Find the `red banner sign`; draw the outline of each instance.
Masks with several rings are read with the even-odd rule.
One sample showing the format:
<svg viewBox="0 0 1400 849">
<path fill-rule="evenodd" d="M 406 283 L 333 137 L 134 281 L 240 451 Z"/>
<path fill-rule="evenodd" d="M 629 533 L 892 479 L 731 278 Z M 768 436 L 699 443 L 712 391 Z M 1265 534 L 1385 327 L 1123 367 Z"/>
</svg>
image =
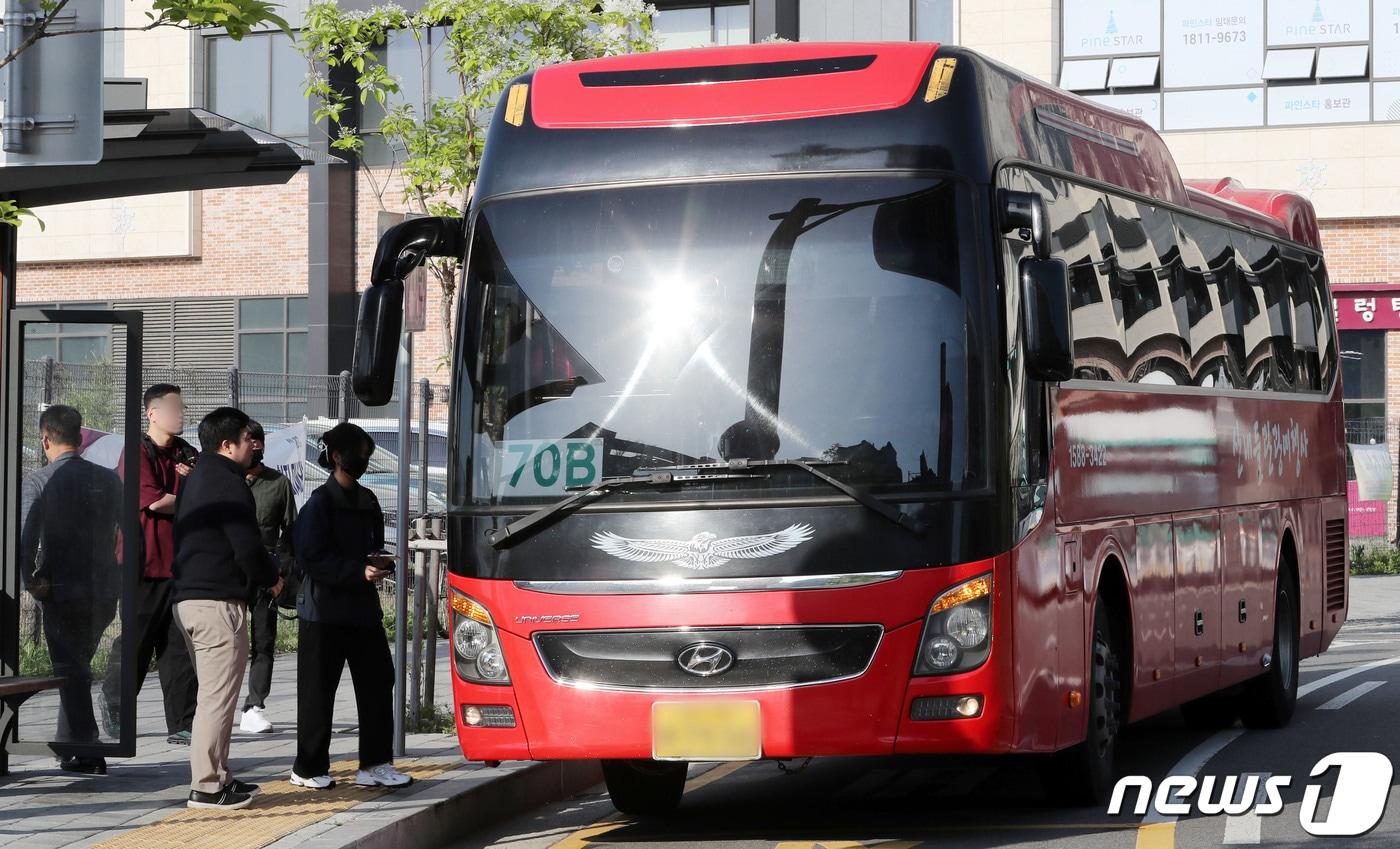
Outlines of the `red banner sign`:
<svg viewBox="0 0 1400 849">
<path fill-rule="evenodd" d="M 1353 480 L 1347 482 L 1348 496 L 1348 535 L 1353 538 L 1366 537 L 1386 537 L 1387 502 L 1382 501 L 1360 501 L 1358 497 L 1358 483 Z"/>
<path fill-rule="evenodd" d="M 1365 292 L 1334 293 L 1334 310 L 1339 330 L 1363 330 L 1367 329 L 1400 330 L 1400 293 L 1392 291 L 1365 291 Z"/>
</svg>

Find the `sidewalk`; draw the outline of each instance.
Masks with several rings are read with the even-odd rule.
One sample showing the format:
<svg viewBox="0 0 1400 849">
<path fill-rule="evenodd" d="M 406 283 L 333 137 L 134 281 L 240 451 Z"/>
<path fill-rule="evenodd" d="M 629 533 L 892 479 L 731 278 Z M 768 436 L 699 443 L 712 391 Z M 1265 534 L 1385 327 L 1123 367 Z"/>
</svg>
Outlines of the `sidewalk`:
<svg viewBox="0 0 1400 849">
<path fill-rule="evenodd" d="M 276 728 L 271 734 L 234 734 L 231 764 L 239 779 L 262 784 L 264 792 L 247 810 L 231 812 L 186 810 L 189 777 L 188 748 L 167 743 L 157 677 L 152 673 L 139 697 L 137 757 L 108 760 L 109 775 L 93 778 L 61 772 L 50 757 L 12 756 L 10 776 L 0 778 L 0 845 L 39 849 L 99 846 L 153 848 L 215 845 L 235 849 L 263 847 L 321 849 L 382 846 L 432 847 L 463 831 L 582 790 L 598 780 L 596 767 L 514 763 L 491 769 L 464 761 L 454 734 L 409 734 L 400 768 L 416 777 L 413 786 L 390 792 L 353 787 L 357 738 L 356 713 L 348 669 L 338 691 L 331 759 L 341 785 L 324 793 L 292 787 L 286 778 L 295 754 L 295 654 L 277 657 L 267 711 Z M 27 738 L 51 727 L 57 697 L 46 693 L 29 701 L 20 715 Z M 437 669 L 437 705 L 450 704 L 450 671 L 443 657 Z"/>
</svg>

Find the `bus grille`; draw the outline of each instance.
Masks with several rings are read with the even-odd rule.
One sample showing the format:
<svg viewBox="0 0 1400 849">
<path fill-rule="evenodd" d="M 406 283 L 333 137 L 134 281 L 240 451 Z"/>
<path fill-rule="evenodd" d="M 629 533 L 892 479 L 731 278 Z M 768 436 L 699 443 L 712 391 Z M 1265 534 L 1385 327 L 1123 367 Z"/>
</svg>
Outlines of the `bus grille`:
<svg viewBox="0 0 1400 849">
<path fill-rule="evenodd" d="M 538 632 L 533 638 L 547 671 L 558 683 L 609 689 L 644 690 L 749 689 L 819 684 L 859 676 L 869 667 L 884 631 L 880 625 L 854 625 L 565 632 Z M 683 651 L 700 643 L 724 648 L 733 664 L 719 673 L 700 675 L 684 670 L 679 659 Z"/>
<path fill-rule="evenodd" d="M 1325 577 L 1326 583 L 1325 596 L 1326 610 L 1331 611 L 1344 609 L 1346 601 L 1345 595 L 1346 581 L 1346 548 L 1345 519 L 1330 519 L 1325 521 Z"/>
</svg>

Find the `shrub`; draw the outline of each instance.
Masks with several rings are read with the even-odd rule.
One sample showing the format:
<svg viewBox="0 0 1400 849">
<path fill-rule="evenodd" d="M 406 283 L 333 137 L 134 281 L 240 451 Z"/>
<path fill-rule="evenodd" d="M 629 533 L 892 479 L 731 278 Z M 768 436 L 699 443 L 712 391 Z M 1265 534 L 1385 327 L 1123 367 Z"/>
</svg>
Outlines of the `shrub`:
<svg viewBox="0 0 1400 849">
<path fill-rule="evenodd" d="M 1352 548 L 1351 575 L 1389 575 L 1400 574 L 1400 549 L 1387 545 L 1370 546 L 1354 545 Z"/>
</svg>

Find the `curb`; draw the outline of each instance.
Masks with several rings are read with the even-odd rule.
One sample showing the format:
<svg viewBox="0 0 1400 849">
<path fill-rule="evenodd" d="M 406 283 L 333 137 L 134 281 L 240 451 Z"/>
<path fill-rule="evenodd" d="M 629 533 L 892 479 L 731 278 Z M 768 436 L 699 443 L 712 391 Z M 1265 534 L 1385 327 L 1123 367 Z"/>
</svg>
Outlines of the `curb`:
<svg viewBox="0 0 1400 849">
<path fill-rule="evenodd" d="M 571 797 L 602 782 L 601 764 L 597 760 L 526 763 L 451 773 L 437 787 L 424 790 L 424 796 L 433 797 L 435 790 L 447 794 L 436 798 L 425 798 L 418 810 L 386 823 L 380 828 L 341 844 L 346 849 L 430 849 L 544 805 Z M 463 782 L 472 785 L 461 789 Z"/>
</svg>

